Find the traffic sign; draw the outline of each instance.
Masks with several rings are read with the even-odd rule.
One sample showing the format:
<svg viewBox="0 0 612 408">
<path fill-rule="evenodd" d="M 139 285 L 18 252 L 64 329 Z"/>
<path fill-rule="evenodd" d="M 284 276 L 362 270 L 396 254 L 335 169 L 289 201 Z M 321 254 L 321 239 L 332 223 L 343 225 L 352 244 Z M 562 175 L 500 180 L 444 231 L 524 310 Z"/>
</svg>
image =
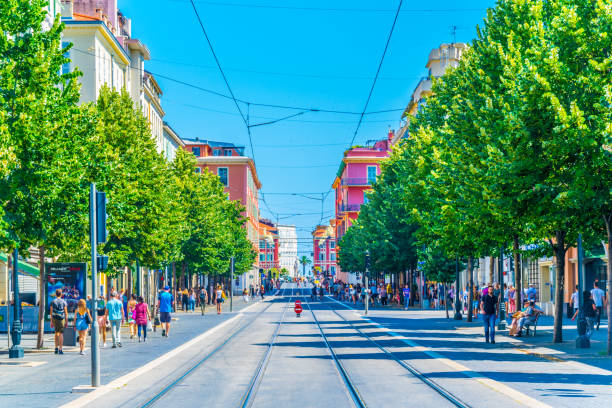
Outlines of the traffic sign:
<svg viewBox="0 0 612 408">
<path fill-rule="evenodd" d="M 296 317 L 300 317 L 301 313 L 303 310 L 301 305 L 301 301 L 297 300 L 295 302 L 294 310 L 296 314 Z"/>
</svg>

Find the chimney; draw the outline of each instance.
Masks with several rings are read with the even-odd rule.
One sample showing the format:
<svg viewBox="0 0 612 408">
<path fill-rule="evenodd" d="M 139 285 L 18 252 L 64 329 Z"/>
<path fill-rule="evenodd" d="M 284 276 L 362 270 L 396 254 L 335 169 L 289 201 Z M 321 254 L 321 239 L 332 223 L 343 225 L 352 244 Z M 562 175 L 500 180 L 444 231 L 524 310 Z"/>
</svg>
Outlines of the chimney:
<svg viewBox="0 0 612 408">
<path fill-rule="evenodd" d="M 61 16 L 64 18 L 73 18 L 74 7 L 73 0 L 62 0 L 61 9 Z"/>
</svg>

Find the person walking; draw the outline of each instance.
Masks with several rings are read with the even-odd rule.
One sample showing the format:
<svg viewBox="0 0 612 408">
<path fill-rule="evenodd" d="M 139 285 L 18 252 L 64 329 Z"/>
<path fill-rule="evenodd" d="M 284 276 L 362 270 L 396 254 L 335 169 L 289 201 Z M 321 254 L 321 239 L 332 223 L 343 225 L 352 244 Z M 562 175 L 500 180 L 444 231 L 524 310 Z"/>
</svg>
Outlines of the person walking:
<svg viewBox="0 0 612 408">
<path fill-rule="evenodd" d="M 223 291 L 221 287 L 221 285 L 217 285 L 217 289 L 215 292 L 215 301 L 217 313 L 218 315 L 221 314 L 222 310 L 223 296 L 224 296 Z"/>
<path fill-rule="evenodd" d="M 189 294 L 188 303 L 189 307 L 188 309 L 193 312 L 195 311 L 195 302 L 196 304 L 195 294 L 192 288 L 189 290 Z"/>
<path fill-rule="evenodd" d="M 386 306 L 387 304 L 387 297 L 388 295 L 385 286 L 383 285 L 380 290 L 379 297 L 380 295 L 380 302 L 381 306 Z"/>
<path fill-rule="evenodd" d="M 87 332 L 92 321 L 92 317 L 84 299 L 80 299 L 78 302 L 77 309 L 75 312 L 75 328 L 78 334 L 78 338 L 80 350 L 80 355 L 84 355 L 84 349 L 86 338 Z"/>
<path fill-rule="evenodd" d="M 202 315 L 204 315 L 208 296 L 207 297 L 207 292 L 205 288 L 201 288 L 199 295 L 200 306 Z"/>
<path fill-rule="evenodd" d="M 111 292 L 111 298 L 107 304 L 108 318 L 110 322 L 111 328 L 112 341 L 113 343 L 112 348 L 122 347 L 121 340 L 121 325 L 124 320 L 123 313 L 122 314 L 123 307 L 122 303 L 119 299 L 117 292 Z"/>
<path fill-rule="evenodd" d="M 171 313 L 174 302 L 174 298 L 170 292 L 170 286 L 165 286 L 163 291 L 159 294 L 158 299 L 158 304 L 157 306 L 160 313 L 160 321 L 162 325 L 162 337 L 168 338 L 169 334 L 171 318 Z"/>
<path fill-rule="evenodd" d="M 597 316 L 597 308 L 594 301 L 591 297 L 591 293 L 586 289 L 583 293 L 583 302 L 584 316 L 586 320 L 587 326 L 586 335 L 589 339 L 593 332 L 594 324 L 596 320 Z M 580 311 L 577 310 L 572 317 L 572 321 L 574 321 Z"/>
<path fill-rule="evenodd" d="M 480 304 L 480 308 L 483 319 L 485 339 L 486 343 L 495 344 L 495 323 L 497 316 L 497 306 L 498 298 L 494 295 L 492 286 L 493 285 L 489 284 L 487 292 L 482 298 Z"/>
<path fill-rule="evenodd" d="M 603 290 L 599 288 L 599 282 L 595 280 L 594 287 L 590 293 L 597 310 L 596 322 L 597 322 L 596 330 L 599 330 L 601 318 L 602 313 L 607 300 L 605 294 Z"/>
<path fill-rule="evenodd" d="M 102 342 L 101 348 L 106 348 L 106 328 L 108 320 L 108 311 L 106 306 L 106 302 L 103 295 L 101 294 L 96 306 L 99 335 Z"/>
<path fill-rule="evenodd" d="M 578 290 L 579 286 L 577 284 L 575 287 L 575 291 L 573 292 L 571 296 L 570 303 L 573 308 L 573 315 L 574 313 L 575 315 L 579 308 L 579 294 Z"/>
<path fill-rule="evenodd" d="M 127 316 L 130 333 L 130 339 L 133 339 L 136 335 L 137 324 L 135 323 L 134 316 L 134 311 L 137 304 L 136 295 L 132 294 L 127 304 Z"/>
<path fill-rule="evenodd" d="M 408 310 L 410 299 L 410 290 L 407 284 L 406 284 L 402 290 L 404 299 L 404 310 Z"/>
<path fill-rule="evenodd" d="M 510 316 L 516 312 L 516 291 L 513 285 L 509 285 L 506 298 L 508 301 L 508 312 Z"/>
<path fill-rule="evenodd" d="M 54 298 L 50 305 L 51 325 L 54 331 L 55 354 L 63 354 L 63 337 L 64 329 L 67 324 L 67 316 L 68 314 L 66 301 L 62 297 L 62 293 L 61 289 L 56 289 Z"/>
<path fill-rule="evenodd" d="M 135 321 L 137 325 L 138 329 L 138 341 L 141 342 L 141 341 L 146 342 L 148 321 L 151 320 L 151 315 L 149 310 L 149 306 L 144 302 L 144 298 L 141 296 L 138 297 L 138 302 L 135 308 Z"/>
<path fill-rule="evenodd" d="M 265 289 L 263 284 L 261 284 L 260 291 L 260 295 L 262 300 L 264 299 Z"/>
</svg>

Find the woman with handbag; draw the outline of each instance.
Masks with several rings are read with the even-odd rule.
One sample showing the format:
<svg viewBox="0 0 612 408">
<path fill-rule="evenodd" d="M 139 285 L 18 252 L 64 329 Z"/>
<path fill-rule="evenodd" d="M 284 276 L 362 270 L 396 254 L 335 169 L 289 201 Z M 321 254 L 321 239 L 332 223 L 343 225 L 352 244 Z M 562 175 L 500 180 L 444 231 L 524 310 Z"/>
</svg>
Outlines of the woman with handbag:
<svg viewBox="0 0 612 408">
<path fill-rule="evenodd" d="M 222 309 L 221 307 L 224 299 L 223 298 L 224 294 L 222 289 L 220 285 L 219 284 L 215 293 L 215 300 L 217 312 L 217 314 L 221 314 Z"/>
<path fill-rule="evenodd" d="M 75 328 L 78 333 L 78 338 L 80 350 L 80 355 L 84 355 L 84 349 L 87 332 L 92 322 L 92 318 L 90 314 L 89 309 L 87 308 L 85 299 L 80 299 L 78 302 L 77 309 L 75 312 Z"/>
<path fill-rule="evenodd" d="M 127 315 L 129 327 L 130 335 L 130 339 L 133 339 L 136 335 L 137 325 L 134 316 L 135 308 L 137 304 L 136 295 L 132 294 L 130 299 L 127 303 Z"/>
<path fill-rule="evenodd" d="M 138 303 L 134 309 L 135 319 L 138 329 L 138 341 L 141 342 L 141 341 L 146 342 L 148 323 L 151 318 L 148 305 L 144 303 L 144 299 L 142 296 L 138 296 Z"/>
</svg>

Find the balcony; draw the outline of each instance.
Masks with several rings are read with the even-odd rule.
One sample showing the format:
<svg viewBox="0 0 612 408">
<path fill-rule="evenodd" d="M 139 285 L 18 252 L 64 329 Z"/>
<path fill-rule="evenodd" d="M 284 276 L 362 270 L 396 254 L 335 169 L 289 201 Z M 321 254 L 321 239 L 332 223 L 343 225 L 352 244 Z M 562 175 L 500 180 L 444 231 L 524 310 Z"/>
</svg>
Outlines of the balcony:
<svg viewBox="0 0 612 408">
<path fill-rule="evenodd" d="M 338 207 L 339 212 L 356 212 L 360 211 L 361 204 L 354 204 L 346 205 L 348 204 L 343 204 L 339 206 Z"/>
<path fill-rule="evenodd" d="M 341 185 L 346 186 L 369 186 L 371 185 L 376 181 L 368 178 L 344 178 L 342 179 L 341 180 Z"/>
</svg>

